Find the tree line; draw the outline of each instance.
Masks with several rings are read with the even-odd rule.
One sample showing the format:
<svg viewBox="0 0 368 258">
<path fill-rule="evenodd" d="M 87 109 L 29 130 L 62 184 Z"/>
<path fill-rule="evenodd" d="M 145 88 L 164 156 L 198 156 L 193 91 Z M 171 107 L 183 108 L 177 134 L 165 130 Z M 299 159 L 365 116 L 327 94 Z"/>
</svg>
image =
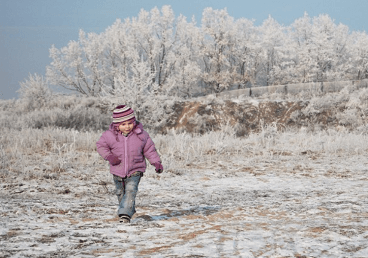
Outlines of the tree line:
<svg viewBox="0 0 368 258">
<path fill-rule="evenodd" d="M 345 80 L 359 80 L 368 78 L 368 37 L 365 32 L 351 31 L 346 25 L 337 24 L 326 13 L 312 18 L 306 13 L 288 26 L 281 25 L 270 16 L 260 26 L 255 26 L 254 22 L 245 18 L 235 19 L 228 14 L 226 9 L 216 10 L 209 8 L 204 9 L 200 26 L 194 19 L 189 21 L 182 15 L 176 17 L 170 6 L 163 6 L 160 11 L 157 7 L 149 11 L 141 10 L 137 17 L 129 18 L 122 21 L 118 19 L 102 33 L 86 33 L 80 30 L 78 40 L 69 42 L 66 46 L 59 49 L 52 45 L 50 51 L 51 63 L 46 69 L 46 79 L 48 84 L 62 87 L 89 96 L 129 96 L 136 103 L 149 94 L 188 97 L 201 93 L 218 93 L 229 89 L 268 85 Z"/>
</svg>

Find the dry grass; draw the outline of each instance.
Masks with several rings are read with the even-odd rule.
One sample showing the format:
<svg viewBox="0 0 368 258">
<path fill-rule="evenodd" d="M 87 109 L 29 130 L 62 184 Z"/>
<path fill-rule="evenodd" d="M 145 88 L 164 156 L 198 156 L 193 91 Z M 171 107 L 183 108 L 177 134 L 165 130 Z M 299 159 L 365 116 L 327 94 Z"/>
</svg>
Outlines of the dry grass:
<svg viewBox="0 0 368 258">
<path fill-rule="evenodd" d="M 243 138 L 236 137 L 234 129 L 229 126 L 223 126 L 222 131 L 212 132 L 201 135 L 194 135 L 186 133 L 178 133 L 172 129 L 167 135 L 151 134 L 158 151 L 162 158 L 166 172 L 180 175 L 187 168 L 194 167 L 210 167 L 217 160 L 227 156 L 229 160 L 236 156 L 246 156 L 256 163 L 260 159 L 279 160 L 286 156 L 301 156 L 306 155 L 313 159 L 322 154 L 329 155 L 347 156 L 364 154 L 368 149 L 367 135 L 356 132 L 352 132 L 345 130 L 328 130 L 311 133 L 305 130 L 283 131 L 278 131 L 276 127 L 264 127 L 260 133 L 255 133 Z M 107 163 L 97 154 L 95 144 L 102 132 L 81 132 L 71 129 L 59 129 L 51 128 L 35 129 L 30 128 L 15 132 L 11 129 L 4 129 L 0 139 L 0 161 L 1 177 L 6 178 L 15 175 L 30 179 L 43 178 L 56 178 L 65 171 L 72 168 L 79 169 L 92 166 L 96 169 L 107 169 Z M 230 164 L 218 164 L 226 170 Z"/>
</svg>

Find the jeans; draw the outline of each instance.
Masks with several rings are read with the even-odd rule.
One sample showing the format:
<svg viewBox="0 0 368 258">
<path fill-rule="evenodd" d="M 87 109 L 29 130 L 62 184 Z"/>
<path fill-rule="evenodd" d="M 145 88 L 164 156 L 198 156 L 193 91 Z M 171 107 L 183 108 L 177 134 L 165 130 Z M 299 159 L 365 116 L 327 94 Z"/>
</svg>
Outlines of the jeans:
<svg viewBox="0 0 368 258">
<path fill-rule="evenodd" d="M 136 211 L 135 208 L 135 200 L 137 193 L 138 189 L 138 185 L 140 181 L 142 174 L 141 172 L 137 172 L 130 176 L 131 177 L 122 178 L 118 176 L 113 175 L 113 179 L 115 184 L 116 192 L 119 204 L 118 215 L 124 214 L 129 216 L 132 217 Z"/>
</svg>

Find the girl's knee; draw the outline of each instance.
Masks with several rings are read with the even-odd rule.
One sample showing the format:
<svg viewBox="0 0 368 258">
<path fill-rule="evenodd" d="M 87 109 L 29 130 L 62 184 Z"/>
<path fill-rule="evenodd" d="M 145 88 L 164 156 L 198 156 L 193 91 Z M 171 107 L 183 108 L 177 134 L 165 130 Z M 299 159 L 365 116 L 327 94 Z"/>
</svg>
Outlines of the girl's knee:
<svg viewBox="0 0 368 258">
<path fill-rule="evenodd" d="M 130 194 L 134 194 L 138 191 L 138 187 L 133 185 L 127 185 L 125 189 L 125 192 Z"/>
<path fill-rule="evenodd" d="M 119 188 L 118 190 L 117 188 L 115 192 L 117 196 L 119 196 L 123 194 L 124 190 L 123 188 Z"/>
</svg>

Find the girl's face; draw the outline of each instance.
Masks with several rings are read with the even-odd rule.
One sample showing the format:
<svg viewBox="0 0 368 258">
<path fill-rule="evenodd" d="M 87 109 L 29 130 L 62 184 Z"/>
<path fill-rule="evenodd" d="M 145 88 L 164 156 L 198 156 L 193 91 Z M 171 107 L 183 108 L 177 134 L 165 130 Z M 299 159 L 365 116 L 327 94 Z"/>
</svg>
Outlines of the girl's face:
<svg viewBox="0 0 368 258">
<path fill-rule="evenodd" d="M 133 120 L 130 120 L 122 122 L 119 126 L 119 130 L 125 135 L 129 134 L 132 130 L 134 126 L 135 121 Z"/>
</svg>

